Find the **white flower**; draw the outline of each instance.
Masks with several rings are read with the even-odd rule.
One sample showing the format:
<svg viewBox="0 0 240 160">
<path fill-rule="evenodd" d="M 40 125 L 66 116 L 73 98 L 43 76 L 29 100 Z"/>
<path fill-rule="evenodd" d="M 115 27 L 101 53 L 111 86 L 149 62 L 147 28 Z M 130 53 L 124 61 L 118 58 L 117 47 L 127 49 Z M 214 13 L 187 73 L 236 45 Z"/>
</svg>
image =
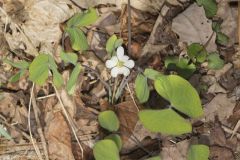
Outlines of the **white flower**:
<svg viewBox="0 0 240 160">
<path fill-rule="evenodd" d="M 109 60 L 106 61 L 106 67 L 110 69 L 111 69 L 111 76 L 113 77 L 117 77 L 118 74 L 123 74 L 124 76 L 128 76 L 130 72 L 130 69 L 134 67 L 135 64 L 133 60 L 130 60 L 128 56 L 124 55 L 124 48 L 121 46 L 117 48 L 117 51 L 116 56 L 114 56 Z"/>
</svg>

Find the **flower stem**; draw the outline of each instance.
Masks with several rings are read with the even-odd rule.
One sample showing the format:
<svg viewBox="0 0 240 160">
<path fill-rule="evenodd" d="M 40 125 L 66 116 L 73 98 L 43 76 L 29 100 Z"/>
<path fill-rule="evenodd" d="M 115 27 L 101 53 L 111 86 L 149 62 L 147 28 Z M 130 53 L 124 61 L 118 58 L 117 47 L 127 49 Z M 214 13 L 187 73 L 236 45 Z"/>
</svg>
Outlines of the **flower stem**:
<svg viewBox="0 0 240 160">
<path fill-rule="evenodd" d="M 115 97 L 118 83 L 118 75 L 115 79 L 114 84 L 113 95 L 111 101 L 112 105 L 115 101 Z"/>
</svg>

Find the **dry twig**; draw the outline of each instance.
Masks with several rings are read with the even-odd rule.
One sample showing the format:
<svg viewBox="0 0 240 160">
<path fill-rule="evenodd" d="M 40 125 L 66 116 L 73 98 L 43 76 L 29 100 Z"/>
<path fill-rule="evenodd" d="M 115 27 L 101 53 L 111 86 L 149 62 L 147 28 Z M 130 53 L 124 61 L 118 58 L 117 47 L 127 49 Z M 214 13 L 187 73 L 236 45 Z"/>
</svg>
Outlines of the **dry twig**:
<svg viewBox="0 0 240 160">
<path fill-rule="evenodd" d="M 35 139 L 34 141 L 31 129 L 31 117 L 30 119 L 31 113 L 31 108 L 33 93 L 35 84 L 33 83 L 31 90 L 30 98 L 29 102 L 28 111 L 28 124 L 30 136 L 30 138 L 36 153 L 38 157 L 38 159 L 43 160 L 43 158 L 39 149 L 38 144 L 37 146 Z"/>
</svg>

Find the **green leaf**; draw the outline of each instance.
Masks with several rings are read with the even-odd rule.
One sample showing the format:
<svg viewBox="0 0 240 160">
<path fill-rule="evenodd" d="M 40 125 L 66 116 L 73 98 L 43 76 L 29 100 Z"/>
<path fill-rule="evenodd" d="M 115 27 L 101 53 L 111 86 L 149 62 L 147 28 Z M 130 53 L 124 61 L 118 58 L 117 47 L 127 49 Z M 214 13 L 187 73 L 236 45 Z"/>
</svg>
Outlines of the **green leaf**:
<svg viewBox="0 0 240 160">
<path fill-rule="evenodd" d="M 59 73 L 57 69 L 57 65 L 54 60 L 52 56 L 48 55 L 49 57 L 49 64 L 48 64 L 50 69 L 52 70 L 53 74 L 53 81 L 54 85 L 58 88 L 62 85 L 63 85 L 64 82 L 62 77 L 60 73 Z"/>
<path fill-rule="evenodd" d="M 98 119 L 100 126 L 108 130 L 109 131 L 114 132 L 112 131 L 117 131 L 119 128 L 119 122 L 118 118 L 114 112 L 109 110 L 107 111 L 101 112 L 98 117 Z"/>
<path fill-rule="evenodd" d="M 216 15 L 218 7 L 217 9 L 217 5 L 216 0 L 196 0 L 197 4 L 204 7 L 205 12 L 206 16 L 206 17 L 211 18 L 215 15 Z"/>
<path fill-rule="evenodd" d="M 212 22 L 212 28 L 214 32 L 220 32 L 221 30 L 221 23 L 217 22 Z"/>
<path fill-rule="evenodd" d="M 92 24 L 98 19 L 98 15 L 96 9 L 92 8 L 89 8 L 89 9 L 82 13 L 78 13 L 73 16 L 67 23 L 67 26 L 70 27 L 80 27 L 87 26 Z"/>
<path fill-rule="evenodd" d="M 159 132 L 163 134 L 172 135 L 180 135 L 186 133 L 190 133 L 192 130 L 191 123 L 190 123 L 183 118 L 174 111 L 171 109 L 165 109 L 161 110 L 143 110 L 139 112 L 139 116 L 140 120 L 144 127 L 151 131 L 152 132 Z"/>
<path fill-rule="evenodd" d="M 229 41 L 229 37 L 223 33 L 222 32 L 218 32 L 216 38 L 216 42 L 219 44 L 223 45 L 227 45 L 227 44 Z"/>
<path fill-rule="evenodd" d="M 105 139 L 109 139 L 113 141 L 114 141 L 117 146 L 119 150 L 120 151 L 122 147 L 122 142 L 121 137 L 117 134 L 112 134 L 106 137 L 105 138 Z"/>
<path fill-rule="evenodd" d="M 6 138 L 6 139 L 11 140 L 12 138 L 8 133 L 3 127 L 4 126 L 0 125 L 0 135 L 1 135 Z"/>
<path fill-rule="evenodd" d="M 117 48 L 123 44 L 123 39 L 117 39 L 115 42 L 114 47 Z"/>
<path fill-rule="evenodd" d="M 27 69 L 29 67 L 29 63 L 28 62 L 24 60 L 17 62 L 13 62 L 7 59 L 4 59 L 3 62 L 8 64 L 14 67 L 21 69 Z"/>
<path fill-rule="evenodd" d="M 75 85 L 77 81 L 79 75 L 81 71 L 81 65 L 78 63 L 77 63 L 71 74 L 69 79 L 66 85 L 66 88 L 69 94 L 73 94 L 75 89 Z"/>
<path fill-rule="evenodd" d="M 163 62 L 165 62 L 165 66 L 168 70 L 172 71 L 176 71 L 179 75 L 185 78 L 189 78 L 196 70 L 196 68 L 194 64 L 193 63 L 189 64 L 188 65 L 189 61 L 189 60 L 185 58 L 171 57 L 166 57 L 165 61 Z"/>
<path fill-rule="evenodd" d="M 216 70 L 220 69 L 224 66 L 224 62 L 216 52 L 212 52 L 214 53 L 210 53 L 208 57 L 208 67 L 211 69 L 215 69 Z"/>
<path fill-rule="evenodd" d="M 200 99 L 198 94 L 194 87 L 187 81 L 179 76 L 175 75 L 171 75 L 167 76 L 159 76 L 157 80 L 155 80 L 154 84 L 155 88 L 159 95 L 160 95 L 171 103 L 171 107 L 172 106 L 183 113 L 191 117 L 199 117 L 203 115 L 203 111 Z"/>
<path fill-rule="evenodd" d="M 117 39 L 117 36 L 116 35 L 112 35 L 107 41 L 106 46 L 106 50 L 111 56 L 112 54 L 112 53 L 115 49 L 115 43 Z"/>
<path fill-rule="evenodd" d="M 152 157 L 145 160 L 161 160 L 160 156 L 154 156 L 156 157 Z"/>
<path fill-rule="evenodd" d="M 197 61 L 201 63 L 205 61 L 206 60 L 207 52 L 206 50 L 201 44 L 197 43 L 193 43 L 187 47 L 187 52 L 189 57 L 192 59 L 196 58 Z"/>
<path fill-rule="evenodd" d="M 153 69 L 148 68 L 144 70 L 144 75 L 148 78 L 152 80 L 156 80 L 158 76 L 161 76 L 161 73 Z"/>
<path fill-rule="evenodd" d="M 29 70 L 29 79 L 35 83 L 39 85 L 43 85 L 48 77 L 48 73 L 49 71 L 48 66 L 49 68 L 48 64 L 49 65 L 48 63 L 49 57 L 47 54 L 39 54 L 33 61 L 30 65 Z"/>
<path fill-rule="evenodd" d="M 62 75 L 56 70 L 52 70 L 53 72 L 53 84 L 58 88 L 62 86 L 64 82 L 63 79 Z"/>
<path fill-rule="evenodd" d="M 208 160 L 209 154 L 210 154 L 209 147 L 205 145 L 191 145 L 191 146 L 188 152 L 188 160 Z"/>
<path fill-rule="evenodd" d="M 76 28 L 67 28 L 66 31 L 69 35 L 71 43 L 72 49 L 76 50 L 77 51 L 83 51 L 87 50 L 89 46 L 88 45 L 87 39 L 83 32 L 78 28 L 74 27 Z"/>
<path fill-rule="evenodd" d="M 120 160 L 119 152 L 118 148 L 115 143 L 111 140 L 103 140 L 99 141 L 94 145 L 93 150 L 93 155 L 94 153 L 95 160 Z"/>
<path fill-rule="evenodd" d="M 14 83 L 16 82 L 25 74 L 26 70 L 27 69 L 21 69 L 19 72 L 12 76 L 9 80 L 9 82 Z"/>
<path fill-rule="evenodd" d="M 145 75 L 139 74 L 138 75 L 135 81 L 135 92 L 138 99 L 140 103 L 143 103 L 147 101 L 149 97 L 149 93 L 150 93 L 147 81 L 147 77 L 143 76 Z"/>
<path fill-rule="evenodd" d="M 67 53 L 63 52 L 65 51 L 61 51 L 60 55 L 61 59 L 65 62 L 63 63 L 73 63 L 71 64 L 76 65 L 78 58 L 78 56 L 74 53 L 71 52 Z"/>
</svg>

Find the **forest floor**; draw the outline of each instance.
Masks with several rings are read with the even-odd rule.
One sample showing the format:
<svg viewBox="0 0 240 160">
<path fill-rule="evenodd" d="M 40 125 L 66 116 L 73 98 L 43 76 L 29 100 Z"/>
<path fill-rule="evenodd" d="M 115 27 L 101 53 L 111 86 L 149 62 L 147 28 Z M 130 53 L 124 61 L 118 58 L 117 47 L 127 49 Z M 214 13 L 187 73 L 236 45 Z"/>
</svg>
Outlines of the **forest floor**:
<svg viewBox="0 0 240 160">
<path fill-rule="evenodd" d="M 115 111 L 120 121 L 120 133 L 123 145 L 120 155 L 122 160 L 143 160 L 161 153 L 162 160 L 185 160 L 188 151 L 188 147 L 192 144 L 204 144 L 210 147 L 209 160 L 240 160 L 240 51 L 239 47 L 240 33 L 238 26 L 239 14 L 237 1 L 217 0 L 217 14 L 208 19 L 203 7 L 198 6 L 194 1 L 188 0 L 131 0 L 131 8 L 126 1 L 104 0 L 100 1 L 90 0 L 86 1 L 72 0 L 0 0 L 0 116 L 1 134 L 4 129 L 9 135 L 10 140 L 3 136 L 0 137 L 0 160 L 32 160 L 36 159 L 81 160 L 82 153 L 85 160 L 94 159 L 92 148 L 96 142 L 106 136 L 108 132 L 100 127 L 98 121 L 99 112 L 109 109 Z M 169 136 L 148 132 L 138 120 L 138 109 L 150 108 L 161 109 L 168 103 L 152 88 L 147 103 L 140 104 L 135 94 L 134 81 L 139 71 L 147 68 L 152 68 L 165 74 L 180 74 L 191 83 L 199 93 L 205 115 L 191 121 L 193 128 L 192 133 L 185 134 L 178 136 Z M 30 62 L 40 53 L 48 53 L 52 55 L 60 68 L 59 71 L 63 77 L 64 82 L 68 81 L 73 66 L 62 67 L 60 53 L 63 47 L 68 51 L 73 51 L 69 37 L 62 34 L 67 21 L 76 13 L 87 9 L 94 6 L 100 16 L 95 23 L 83 29 L 89 45 L 89 49 L 83 53 L 78 52 L 78 59 L 82 65 L 89 66 L 78 77 L 74 94 L 69 95 L 64 88 L 56 90 L 52 84 L 51 78 L 42 86 L 33 84 L 29 79 L 27 73 L 16 82 L 12 83 L 8 80 L 19 70 L 2 61 L 6 58 L 15 62 L 22 60 Z M 126 84 L 118 101 L 114 105 L 108 102 L 108 86 L 113 86 L 114 84 L 110 77 L 110 72 L 106 67 L 107 53 L 105 48 L 108 38 L 113 34 L 122 39 L 126 54 L 135 61 L 135 66 L 128 77 L 123 80 Z M 224 62 L 223 66 L 216 70 L 209 68 L 207 61 L 193 65 L 195 68 L 193 72 L 189 71 L 188 64 L 176 64 L 173 68 L 166 66 L 166 60 L 168 56 L 187 57 L 187 47 L 193 43 L 203 44 L 208 52 L 216 52 Z M 213 22 L 221 22 L 221 32 L 228 37 L 228 40 L 219 38 L 212 27 Z M 76 136 L 82 146 L 76 140 Z"/>
</svg>

